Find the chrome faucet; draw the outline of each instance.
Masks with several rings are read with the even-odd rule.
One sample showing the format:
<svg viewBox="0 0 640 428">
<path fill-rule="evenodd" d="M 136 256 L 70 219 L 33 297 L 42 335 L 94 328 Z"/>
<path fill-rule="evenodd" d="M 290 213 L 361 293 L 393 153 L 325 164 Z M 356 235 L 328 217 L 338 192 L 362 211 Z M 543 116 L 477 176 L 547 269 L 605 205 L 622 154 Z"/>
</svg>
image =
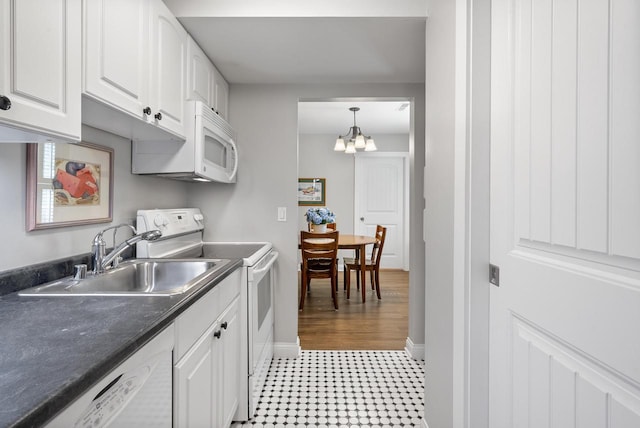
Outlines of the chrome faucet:
<svg viewBox="0 0 640 428">
<path fill-rule="evenodd" d="M 162 236 L 161 230 L 152 230 L 138 234 L 135 228 L 131 225 L 124 223 L 109 227 L 99 232 L 93 239 L 92 246 L 93 275 L 102 273 L 111 266 L 116 267 L 119 260 L 119 255 L 129 247 L 138 242 L 143 240 L 154 241 Z M 115 245 L 116 231 L 122 227 L 129 227 L 134 235 L 117 246 Z M 106 249 L 106 243 L 102 235 L 109 230 L 114 230 L 114 237 L 113 242 L 115 247 L 110 253 L 105 255 Z"/>
</svg>

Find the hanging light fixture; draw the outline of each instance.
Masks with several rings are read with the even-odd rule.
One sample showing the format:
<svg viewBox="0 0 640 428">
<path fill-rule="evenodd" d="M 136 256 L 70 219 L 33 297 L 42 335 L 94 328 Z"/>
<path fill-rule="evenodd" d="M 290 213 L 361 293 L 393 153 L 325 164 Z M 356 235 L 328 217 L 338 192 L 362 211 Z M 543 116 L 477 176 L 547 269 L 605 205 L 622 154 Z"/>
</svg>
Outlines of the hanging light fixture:
<svg viewBox="0 0 640 428">
<path fill-rule="evenodd" d="M 364 149 L 364 151 L 376 151 L 377 148 L 373 139 L 371 136 L 366 136 L 362 133 L 360 128 L 356 124 L 356 112 L 361 109 L 358 107 L 352 107 L 348 109 L 353 112 L 354 118 L 354 124 L 345 135 L 339 135 L 336 141 L 334 148 L 335 151 L 343 151 L 350 154 L 356 153 L 357 149 Z M 349 137 L 347 142 L 345 145 L 345 138 Z"/>
</svg>

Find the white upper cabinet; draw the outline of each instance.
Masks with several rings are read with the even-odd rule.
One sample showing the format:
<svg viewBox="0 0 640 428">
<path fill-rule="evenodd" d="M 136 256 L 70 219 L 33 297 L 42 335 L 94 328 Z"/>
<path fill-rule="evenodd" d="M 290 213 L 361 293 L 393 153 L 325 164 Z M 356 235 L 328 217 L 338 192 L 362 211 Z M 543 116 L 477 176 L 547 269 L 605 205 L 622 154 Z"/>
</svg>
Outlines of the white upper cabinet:
<svg viewBox="0 0 640 428">
<path fill-rule="evenodd" d="M 187 88 L 187 99 L 192 100 L 201 101 L 211 108 L 214 104 L 214 87 L 213 85 L 215 68 L 209 59 L 191 36 L 188 36 L 188 41 Z"/>
<path fill-rule="evenodd" d="M 144 110 L 148 106 L 150 53 L 149 44 L 149 3 L 145 1 L 117 0 L 84 0 L 84 49 L 85 53 L 84 64 L 84 94 L 95 98 L 141 119 L 145 118 Z"/>
<path fill-rule="evenodd" d="M 184 136 L 185 132 L 184 122 L 185 118 L 187 46 L 187 32 L 177 20 L 161 0 L 152 0 L 152 79 L 151 96 L 154 106 L 152 116 L 157 125 L 176 134 Z"/>
<path fill-rule="evenodd" d="M 214 77 L 214 82 L 213 87 L 215 91 L 215 95 L 214 96 L 215 102 L 213 107 L 215 112 L 222 116 L 226 120 L 228 120 L 228 111 L 229 89 L 229 85 L 221 74 L 215 68 Z"/>
<path fill-rule="evenodd" d="M 215 112 L 227 120 L 229 89 L 228 83 L 191 36 L 189 36 L 188 46 L 187 89 L 187 98 L 190 100 L 198 100 L 203 102 L 210 107 Z"/>
<path fill-rule="evenodd" d="M 84 0 L 83 38 L 84 42 L 84 78 L 83 123 L 129 138 L 143 140 L 184 140 L 185 132 L 184 126 L 186 78 L 187 33 L 161 0 Z"/>
<path fill-rule="evenodd" d="M 80 108 L 81 86 L 81 0 L 0 0 L 0 141 L 30 142 L 49 139 L 65 141 L 79 141 L 81 132 L 81 112 Z"/>
</svg>

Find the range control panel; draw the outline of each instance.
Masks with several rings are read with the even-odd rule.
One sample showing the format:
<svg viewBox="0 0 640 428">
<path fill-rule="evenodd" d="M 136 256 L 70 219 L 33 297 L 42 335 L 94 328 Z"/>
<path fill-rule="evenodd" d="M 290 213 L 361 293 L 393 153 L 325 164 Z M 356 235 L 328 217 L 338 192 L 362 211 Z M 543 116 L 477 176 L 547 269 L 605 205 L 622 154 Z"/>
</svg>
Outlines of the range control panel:
<svg viewBox="0 0 640 428">
<path fill-rule="evenodd" d="M 188 233 L 200 231 L 204 230 L 204 217 L 199 208 L 183 208 L 181 209 L 165 209 L 143 210 L 138 210 L 137 215 L 137 231 L 140 233 L 155 229 L 162 231 L 162 240 L 172 236 L 181 235 Z"/>
</svg>

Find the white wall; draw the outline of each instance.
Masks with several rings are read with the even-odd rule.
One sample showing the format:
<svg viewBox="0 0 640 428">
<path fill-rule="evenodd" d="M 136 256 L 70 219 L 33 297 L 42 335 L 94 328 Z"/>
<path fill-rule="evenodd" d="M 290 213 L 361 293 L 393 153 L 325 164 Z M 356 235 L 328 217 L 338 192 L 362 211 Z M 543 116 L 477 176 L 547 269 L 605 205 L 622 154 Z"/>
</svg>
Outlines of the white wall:
<svg viewBox="0 0 640 428">
<path fill-rule="evenodd" d="M 83 141 L 90 142 L 114 148 L 114 190 L 113 223 L 102 223 L 94 225 L 67 227 L 38 231 L 26 232 L 25 220 L 26 154 L 26 144 L 0 144 L 0 220 L 3 243 L 0 247 L 0 271 L 90 252 L 92 239 L 96 233 L 111 224 L 133 221 L 138 208 L 163 208 L 184 206 L 186 202 L 186 194 L 189 184 L 160 178 L 132 175 L 130 165 L 130 142 L 115 135 L 84 126 L 82 129 Z M 125 232 L 120 232 L 118 237 L 126 237 Z"/>
<path fill-rule="evenodd" d="M 281 254 L 277 265 L 278 283 L 276 288 L 275 339 L 277 346 L 293 348 L 297 342 L 297 300 L 298 296 L 297 265 L 297 235 L 300 228 L 297 201 L 298 151 L 297 109 L 299 100 L 347 97 L 408 97 L 415 99 L 416 118 L 415 155 L 420 160 L 424 155 L 423 135 L 424 123 L 424 87 L 420 84 L 305 85 L 231 85 L 230 121 L 238 133 L 238 140 L 240 164 L 237 183 L 231 186 L 219 185 L 197 185 L 190 192 L 188 200 L 190 205 L 202 207 L 206 217 L 207 238 L 219 240 L 243 240 L 254 239 L 271 241 Z M 417 273 L 410 278 L 418 283 L 410 286 L 411 299 L 424 301 L 423 272 L 424 256 L 419 264 L 410 268 Z M 415 231 L 418 256 L 423 253 L 421 226 L 422 205 L 421 200 L 413 206 L 412 218 L 418 225 Z M 416 335 L 414 342 L 423 343 L 423 309 L 409 317 L 417 320 L 408 326 Z M 417 191 L 422 196 L 422 164 L 417 160 L 416 175 Z M 276 222 L 277 207 L 287 207 L 287 222 Z"/>
<path fill-rule="evenodd" d="M 456 1 L 446 0 L 432 0 L 430 4 L 426 30 L 426 136 L 425 191 L 426 202 L 425 219 L 426 252 L 425 359 L 428 368 L 425 383 L 425 420 L 430 428 L 453 427 L 453 338 L 454 334 L 453 307 L 454 195 L 455 118 L 456 24 Z"/>
<path fill-rule="evenodd" d="M 488 427 L 488 310 L 489 284 L 487 279 L 489 240 L 489 194 L 490 66 L 490 0 L 432 0 L 430 4 L 426 35 L 426 168 L 425 172 L 426 296 L 425 358 L 428 369 L 425 385 L 425 421 L 430 428 L 449 427 Z"/>
<path fill-rule="evenodd" d="M 313 178 L 326 178 L 326 206 L 336 214 L 336 221 L 341 232 L 350 234 L 354 233 L 354 179 L 355 157 L 343 152 L 335 152 L 333 148 L 337 134 L 299 134 L 298 172 L 300 177 Z M 409 134 L 378 134 L 374 136 L 378 152 L 409 152 Z M 298 216 L 299 230 L 306 230 L 307 226 L 304 214 L 309 207 L 301 205 L 298 209 Z"/>
</svg>

